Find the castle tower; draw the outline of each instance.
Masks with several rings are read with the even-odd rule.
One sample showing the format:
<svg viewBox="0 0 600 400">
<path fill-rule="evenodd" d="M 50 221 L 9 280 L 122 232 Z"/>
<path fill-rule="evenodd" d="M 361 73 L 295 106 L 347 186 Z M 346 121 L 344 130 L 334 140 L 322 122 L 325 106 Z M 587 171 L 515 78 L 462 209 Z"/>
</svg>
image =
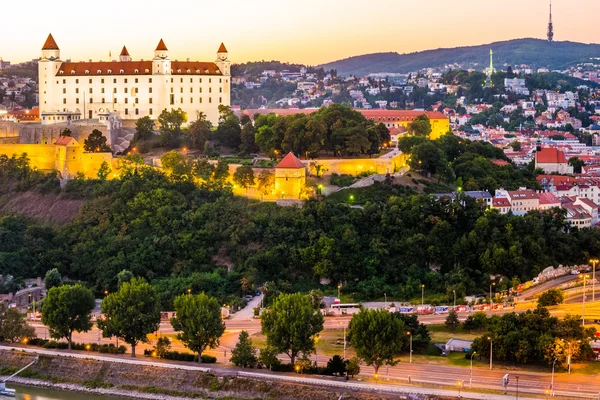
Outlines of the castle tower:
<svg viewBox="0 0 600 400">
<path fill-rule="evenodd" d="M 126 46 L 124 46 L 120 54 L 120 61 L 124 62 L 128 62 L 132 61 L 132 59 L 126 48 Z"/>
<path fill-rule="evenodd" d="M 231 63 L 228 58 L 228 52 L 224 44 L 222 42 L 217 52 L 217 59 L 215 63 L 223 75 L 224 82 L 222 82 L 223 88 L 223 94 L 221 97 L 221 104 L 229 106 L 230 104 L 230 83 L 231 75 L 230 71 Z"/>
<path fill-rule="evenodd" d="M 493 61 L 493 51 L 494 50 L 490 49 L 490 64 L 485 82 L 484 87 L 489 88 L 493 87 L 492 76 L 494 72 Z"/>
<path fill-rule="evenodd" d="M 162 38 L 160 40 L 154 52 L 155 55 L 153 59 L 153 74 L 170 74 L 171 70 L 171 63 L 168 57 L 168 50 Z"/>
<path fill-rule="evenodd" d="M 552 15 L 552 11 L 551 0 L 550 1 L 550 10 L 549 19 L 548 30 L 547 34 L 548 42 L 553 42 L 554 33 L 553 28 Z"/>
<path fill-rule="evenodd" d="M 291 152 L 284 157 L 280 163 L 275 166 L 275 194 L 278 198 L 293 199 L 299 199 L 306 182 L 306 166 Z"/>
<path fill-rule="evenodd" d="M 51 99 L 56 86 L 54 77 L 55 77 L 62 63 L 60 59 L 60 50 L 53 37 L 51 34 L 49 34 L 42 48 L 38 69 L 39 95 L 39 105 L 40 111 L 57 111 L 55 110 L 48 110 L 48 99 Z"/>
</svg>

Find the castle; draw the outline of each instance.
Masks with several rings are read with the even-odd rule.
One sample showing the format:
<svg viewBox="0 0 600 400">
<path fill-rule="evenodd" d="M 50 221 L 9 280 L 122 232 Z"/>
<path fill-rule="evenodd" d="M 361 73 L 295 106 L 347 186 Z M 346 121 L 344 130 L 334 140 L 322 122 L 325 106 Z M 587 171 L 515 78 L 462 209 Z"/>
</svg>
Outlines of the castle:
<svg viewBox="0 0 600 400">
<path fill-rule="evenodd" d="M 125 120 L 130 119 L 134 120 L 146 116 L 156 119 L 164 109 L 179 108 L 186 112 L 190 120 L 195 120 L 197 112 L 202 112 L 215 125 L 218 121 L 218 105 L 230 105 L 230 63 L 226 47 L 222 43 L 217 52 L 216 62 L 183 61 L 169 60 L 167 47 L 161 38 L 151 60 L 133 61 L 127 49 L 123 47 L 118 61 L 79 62 L 61 61 L 59 46 L 50 33 L 43 46 L 39 67 L 39 93 L 40 117 L 43 125 L 82 119 L 99 119 L 113 113 Z"/>
</svg>

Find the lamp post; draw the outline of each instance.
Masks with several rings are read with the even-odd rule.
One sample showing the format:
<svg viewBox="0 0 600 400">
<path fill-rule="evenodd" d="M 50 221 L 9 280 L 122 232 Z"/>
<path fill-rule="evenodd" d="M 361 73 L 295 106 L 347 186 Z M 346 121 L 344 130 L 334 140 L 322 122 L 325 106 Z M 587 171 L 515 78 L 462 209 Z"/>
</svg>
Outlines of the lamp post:
<svg viewBox="0 0 600 400">
<path fill-rule="evenodd" d="M 387 295 L 388 294 L 384 293 L 384 308 L 388 309 L 387 308 Z"/>
<path fill-rule="evenodd" d="M 409 363 L 412 363 L 412 353 L 413 353 L 412 349 L 413 337 L 411 332 L 409 331 L 408 330 L 407 334 L 409 337 Z"/>
<path fill-rule="evenodd" d="M 343 326 L 344 338 L 344 360 L 346 357 L 346 326 L 343 322 L 339 322 L 341 323 L 339 324 Z"/>
<path fill-rule="evenodd" d="M 314 339 L 315 345 L 315 367 L 318 367 L 318 362 L 317 345 L 319 340 L 319 336 L 317 334 Z"/>
<path fill-rule="evenodd" d="M 553 398 L 554 394 L 554 378 L 555 364 L 557 360 L 557 358 L 555 358 L 552 365 L 552 373 L 551 384 L 551 388 L 550 386 L 551 393 L 550 393 Z"/>
<path fill-rule="evenodd" d="M 456 308 L 456 292 L 457 291 L 453 290 L 454 300 L 454 308 Z"/>
<path fill-rule="evenodd" d="M 592 281 L 593 279 L 592 286 L 593 286 L 592 291 L 592 300 L 594 303 L 595 299 L 595 274 L 596 264 L 598 261 L 598 259 L 591 259 L 590 261 L 592 264 L 593 265 L 592 270 Z"/>
<path fill-rule="evenodd" d="M 421 285 L 422 291 L 422 307 L 424 304 L 424 289 L 425 285 L 423 284 Z"/>
<path fill-rule="evenodd" d="M 493 366 L 493 341 L 491 337 L 486 338 L 490 341 L 490 364 L 489 369 L 492 370 Z"/>
<path fill-rule="evenodd" d="M 463 382 L 462 381 L 458 381 L 458 389 L 459 399 L 461 396 L 461 390 Z"/>
<path fill-rule="evenodd" d="M 469 385 L 471 389 L 472 387 L 472 383 L 473 365 L 473 358 L 476 353 L 477 352 L 473 352 L 471 356 L 470 367 L 470 377 L 469 381 L 470 385 Z"/>
<path fill-rule="evenodd" d="M 493 304 L 492 289 L 494 285 L 495 287 L 495 282 L 492 282 L 490 285 L 490 310 L 494 309 L 493 308 Z"/>
<path fill-rule="evenodd" d="M 191 295 L 191 289 L 187 289 L 187 294 L 190 295 Z"/>
<path fill-rule="evenodd" d="M 516 376 L 516 400 L 518 400 L 519 392 L 519 376 Z"/>
<path fill-rule="evenodd" d="M 338 284 L 337 288 L 338 290 L 338 299 L 340 300 L 340 304 L 341 302 L 340 294 L 341 284 Z"/>
<path fill-rule="evenodd" d="M 585 326 L 585 312 L 586 292 L 586 285 L 587 279 L 590 277 L 586 274 L 582 275 L 579 276 L 583 279 L 583 292 L 582 311 L 582 325 Z"/>
</svg>

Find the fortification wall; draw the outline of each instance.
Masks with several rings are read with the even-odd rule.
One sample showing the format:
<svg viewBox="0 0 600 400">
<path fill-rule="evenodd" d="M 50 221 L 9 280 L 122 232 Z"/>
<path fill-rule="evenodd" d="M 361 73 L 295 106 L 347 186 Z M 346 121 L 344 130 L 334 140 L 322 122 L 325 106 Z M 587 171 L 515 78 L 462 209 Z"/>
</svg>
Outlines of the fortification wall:
<svg viewBox="0 0 600 400">
<path fill-rule="evenodd" d="M 316 171 L 314 167 L 310 167 L 310 163 L 316 163 L 324 167 L 321 171 L 320 175 L 330 175 L 334 173 L 341 174 L 358 175 L 365 172 L 380 174 L 393 173 L 406 164 L 406 156 L 402 152 L 392 157 L 386 158 L 371 158 L 349 159 L 321 159 L 310 161 L 302 161 L 309 166 L 310 174 L 316 177 Z"/>
<path fill-rule="evenodd" d="M 31 165 L 34 166 L 40 170 L 51 170 L 55 169 L 55 145 L 46 145 L 40 144 L 36 145 L 32 144 L 0 144 L 0 155 L 4 154 L 10 157 L 15 154 L 20 155 L 26 153 L 31 161 Z"/>
</svg>

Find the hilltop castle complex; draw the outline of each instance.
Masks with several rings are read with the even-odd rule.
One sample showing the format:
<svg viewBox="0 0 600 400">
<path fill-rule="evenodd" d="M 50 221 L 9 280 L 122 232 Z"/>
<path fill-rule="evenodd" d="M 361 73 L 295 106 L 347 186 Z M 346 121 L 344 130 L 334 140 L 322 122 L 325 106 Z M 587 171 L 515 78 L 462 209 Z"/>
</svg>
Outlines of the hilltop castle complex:
<svg viewBox="0 0 600 400">
<path fill-rule="evenodd" d="M 197 112 L 202 112 L 215 125 L 218 120 L 218 105 L 230 105 L 230 64 L 226 47 L 222 43 L 217 52 L 216 62 L 185 61 L 169 60 L 167 47 L 161 38 L 154 52 L 154 57 L 150 60 L 133 61 L 127 49 L 123 47 L 118 61 L 78 62 L 61 61 L 59 46 L 50 33 L 43 46 L 39 67 L 39 90 L 40 118 L 43 124 L 50 124 L 82 119 L 101 119 L 112 113 L 123 119 L 136 119 L 146 116 L 156 119 L 163 109 L 180 108 L 187 113 L 190 120 L 195 120 Z"/>
</svg>

